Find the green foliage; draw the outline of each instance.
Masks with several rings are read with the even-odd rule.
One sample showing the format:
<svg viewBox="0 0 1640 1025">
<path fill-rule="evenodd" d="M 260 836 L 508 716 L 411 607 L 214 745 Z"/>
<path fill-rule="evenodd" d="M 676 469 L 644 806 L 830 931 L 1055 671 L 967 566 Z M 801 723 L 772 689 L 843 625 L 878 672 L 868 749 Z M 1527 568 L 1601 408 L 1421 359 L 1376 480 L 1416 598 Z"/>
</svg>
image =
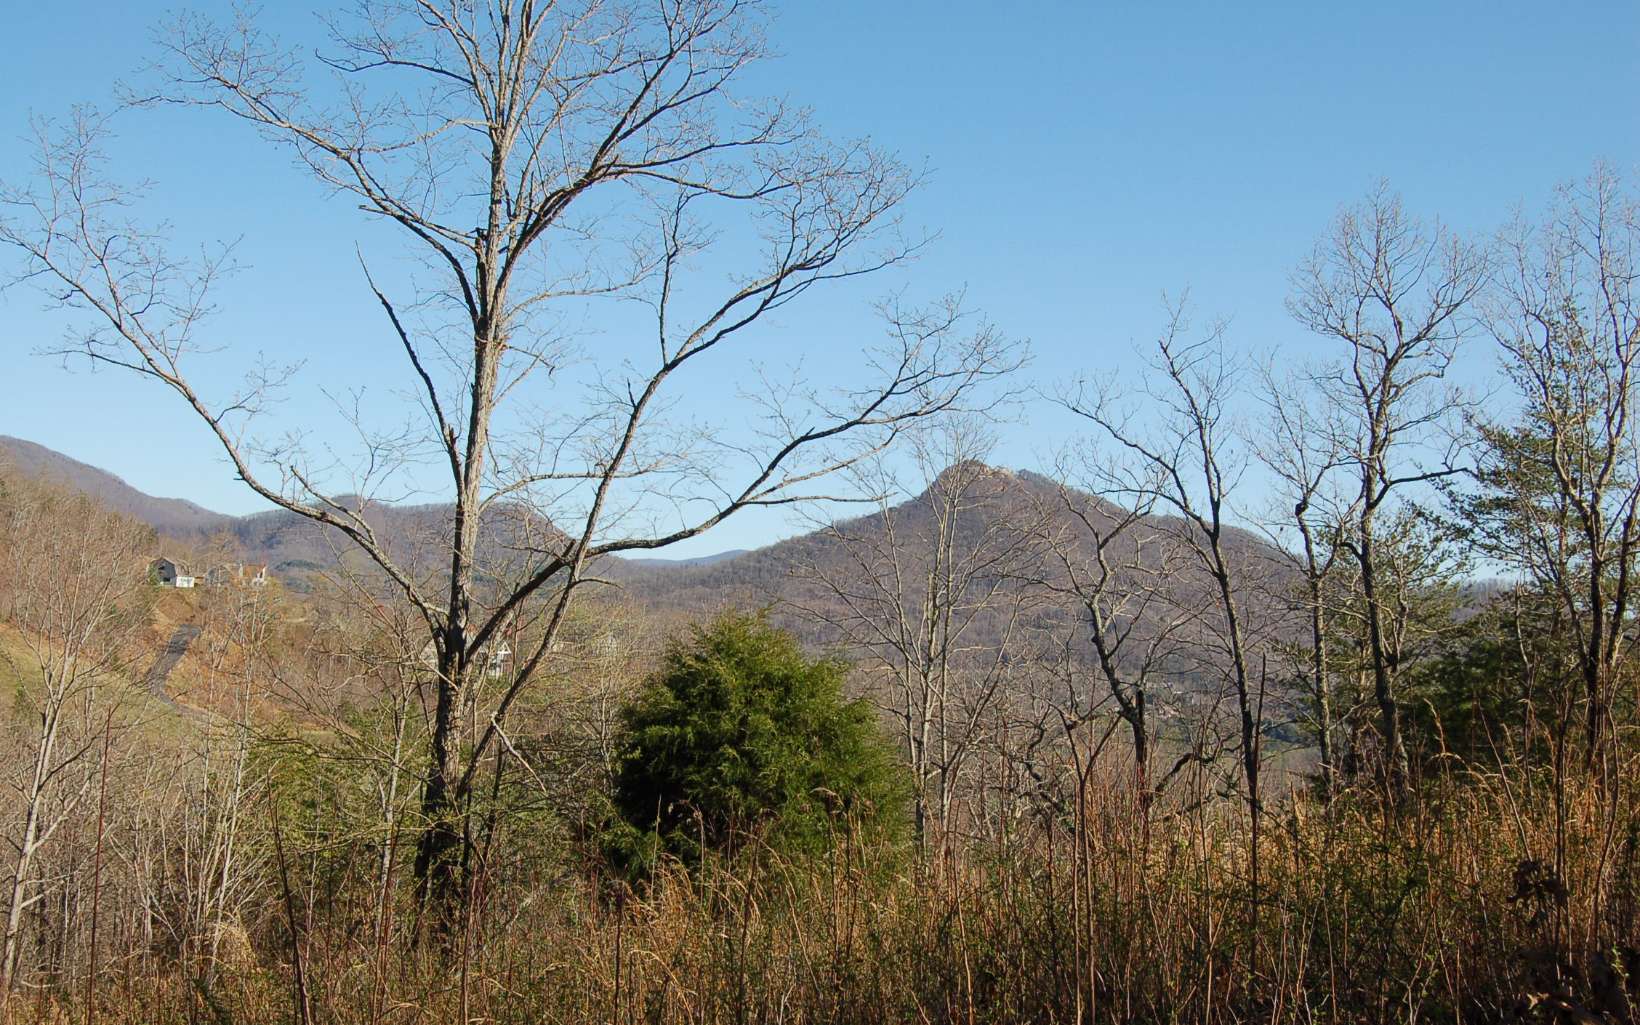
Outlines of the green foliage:
<svg viewBox="0 0 1640 1025">
<path fill-rule="evenodd" d="M 608 845 L 615 861 L 634 875 L 649 870 L 661 854 L 695 864 L 705 851 L 723 850 L 753 832 L 772 848 L 790 853 L 823 851 L 838 833 L 857 830 L 881 837 L 898 833 L 904 824 L 906 780 L 867 703 L 843 698 L 846 665 L 834 659 L 808 659 L 794 638 L 758 617 L 730 614 L 696 630 L 687 642 L 673 642 L 661 667 L 622 714 L 627 737 L 619 759 L 613 800 L 622 823 L 612 830 Z"/>
<path fill-rule="evenodd" d="M 394 724 L 386 709 L 343 714 L 335 731 L 306 730 L 287 723 L 268 727 L 249 739 L 244 784 L 264 805 L 264 842 L 271 843 L 271 826 L 277 817 L 288 857 L 303 859 L 311 877 L 333 892 L 373 879 L 382 845 L 414 835 L 416 789 L 413 784 L 426 748 L 415 733 L 405 739 L 404 762 L 392 807 L 384 806 L 390 790 Z M 232 772 L 231 757 L 223 757 L 224 771 Z"/>
<path fill-rule="evenodd" d="M 1407 672 L 1405 696 L 1409 737 L 1428 758 L 1443 753 L 1471 766 L 1494 767 L 1501 761 L 1538 760 L 1546 756 L 1541 738 L 1533 728 L 1534 718 L 1554 715 L 1556 702 L 1564 699 L 1564 670 L 1571 654 L 1564 649 L 1553 597 L 1520 589 L 1488 597 L 1479 612 L 1453 625 L 1441 648 L 1421 659 Z"/>
</svg>

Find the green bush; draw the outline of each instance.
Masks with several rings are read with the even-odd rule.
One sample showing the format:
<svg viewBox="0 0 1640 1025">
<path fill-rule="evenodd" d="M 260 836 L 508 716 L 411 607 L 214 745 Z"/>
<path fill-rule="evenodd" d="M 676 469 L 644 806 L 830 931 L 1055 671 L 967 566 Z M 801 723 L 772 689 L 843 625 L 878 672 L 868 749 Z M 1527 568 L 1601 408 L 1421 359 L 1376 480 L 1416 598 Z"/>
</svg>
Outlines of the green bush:
<svg viewBox="0 0 1640 1025">
<path fill-rule="evenodd" d="M 834 659 L 808 659 L 792 636 L 769 625 L 762 617 L 730 614 L 721 617 L 668 648 L 662 666 L 623 711 L 625 734 L 613 796 L 620 822 L 611 832 L 608 845 L 613 859 L 631 875 L 645 872 L 664 854 L 694 865 L 706 851 L 722 852 L 751 835 L 783 854 L 823 851 L 839 833 L 856 830 L 881 838 L 900 832 L 905 819 L 905 778 L 867 703 L 843 698 L 847 665 Z"/>
</svg>

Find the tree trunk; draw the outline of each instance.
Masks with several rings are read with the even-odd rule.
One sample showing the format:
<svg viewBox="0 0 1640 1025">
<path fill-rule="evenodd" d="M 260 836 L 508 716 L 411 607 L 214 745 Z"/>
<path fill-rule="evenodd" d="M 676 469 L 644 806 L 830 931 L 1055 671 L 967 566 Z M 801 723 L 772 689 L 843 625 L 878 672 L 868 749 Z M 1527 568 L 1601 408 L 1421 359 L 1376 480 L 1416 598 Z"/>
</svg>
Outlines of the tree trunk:
<svg viewBox="0 0 1640 1025">
<path fill-rule="evenodd" d="M 1586 695 L 1585 737 L 1586 741 L 1585 768 L 1592 770 L 1599 758 L 1604 730 L 1604 667 L 1607 642 L 1606 610 L 1602 576 L 1605 568 L 1599 557 L 1591 561 L 1589 587 L 1589 634 L 1582 670 Z"/>
<path fill-rule="evenodd" d="M 1410 763 L 1400 729 L 1398 704 L 1395 697 L 1390 653 L 1384 637 L 1379 590 L 1377 585 L 1373 531 L 1371 519 L 1364 515 L 1358 552 L 1362 578 L 1361 583 L 1366 615 L 1375 701 L 1378 707 L 1383 746 L 1381 774 L 1388 791 L 1393 795 L 1399 795 L 1405 790 L 1410 776 Z"/>
<path fill-rule="evenodd" d="M 439 660 L 438 693 L 431 743 L 431 754 L 421 802 L 423 831 L 419 841 L 414 868 L 424 906 L 440 910 L 440 922 L 448 924 L 446 912 L 453 908 L 463 892 L 460 877 L 463 831 L 458 820 L 460 771 L 459 747 L 457 735 L 465 693 L 466 668 L 464 654 L 458 649 L 451 651 L 448 637 Z"/>
<path fill-rule="evenodd" d="M 1144 690 L 1140 689 L 1134 696 L 1133 713 L 1129 720 L 1134 748 L 1135 785 L 1143 824 L 1148 837 L 1149 814 L 1153 799 L 1150 766 L 1150 751 Z"/>
<path fill-rule="evenodd" d="M 475 565 L 481 522 L 482 484 L 501 355 L 504 349 L 491 313 L 481 312 L 474 320 L 474 357 L 469 418 L 453 520 L 448 610 L 438 660 L 438 692 L 431 741 L 431 756 L 423 791 L 424 832 L 419 842 L 415 870 L 423 900 L 437 906 L 445 924 L 454 921 L 450 914 L 462 898 L 461 865 L 465 863 L 465 831 L 458 820 L 464 789 L 458 734 L 471 697 L 467 682 L 475 653 L 469 650 L 469 623 Z M 492 240 L 478 269 L 477 281 L 495 291 L 486 294 L 486 310 L 502 309 L 505 301 L 504 291 L 495 285 L 487 268 L 496 267 L 499 256 Z M 492 189 L 490 239 L 496 238 L 501 216 L 496 192 Z"/>
<path fill-rule="evenodd" d="M 26 802 L 24 825 L 11 886 L 3 943 L 0 949 L 0 1011 L 4 1010 L 14 987 L 21 954 L 21 930 L 26 891 L 40 832 L 40 812 L 55 735 L 55 713 L 49 710 L 44 717 L 46 733 L 36 757 L 31 783 Z"/>
<path fill-rule="evenodd" d="M 1337 791 L 1337 771 L 1332 743 L 1333 717 L 1330 687 L 1326 665 L 1326 622 L 1319 587 L 1313 587 L 1311 599 L 1312 667 L 1317 695 L 1319 756 L 1324 796 L 1330 800 Z"/>
</svg>

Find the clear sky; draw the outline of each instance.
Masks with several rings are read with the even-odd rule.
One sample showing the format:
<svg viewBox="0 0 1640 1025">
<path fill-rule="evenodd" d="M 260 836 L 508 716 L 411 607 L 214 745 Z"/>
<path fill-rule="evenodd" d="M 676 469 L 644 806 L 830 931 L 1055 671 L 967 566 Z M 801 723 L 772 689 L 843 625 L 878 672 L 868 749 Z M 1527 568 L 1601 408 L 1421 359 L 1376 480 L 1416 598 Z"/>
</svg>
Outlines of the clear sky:
<svg viewBox="0 0 1640 1025">
<path fill-rule="evenodd" d="M 1188 288 L 1200 315 L 1230 317 L 1235 345 L 1301 355 L 1314 347 L 1283 311 L 1290 271 L 1339 207 L 1386 177 L 1414 210 L 1470 232 L 1489 232 L 1517 206 L 1540 208 L 1556 183 L 1584 174 L 1601 158 L 1632 174 L 1640 164 L 1640 3 L 1619 2 L 996 3 L 834 0 L 775 4 L 772 41 L 780 56 L 755 70 L 757 86 L 807 105 L 834 136 L 867 135 L 932 174 L 907 207 L 908 222 L 939 232 L 938 244 L 899 278 L 820 300 L 782 323 L 775 347 L 808 350 L 865 325 L 857 309 L 874 295 L 900 287 L 921 298 L 965 287 L 970 304 L 1033 347 L 1032 379 L 1043 383 L 1128 367 L 1160 323 L 1160 295 Z M 322 422 L 320 388 L 348 381 L 370 386 L 383 404 L 397 396 L 393 343 L 361 288 L 353 247 L 379 242 L 343 204 L 320 202 L 310 180 L 223 120 L 176 112 L 133 122 L 118 150 L 128 169 L 154 182 L 153 207 L 194 237 L 239 237 L 243 270 L 224 297 L 233 352 L 270 352 L 307 365 L 281 416 L 287 425 Z M 88 374 L 37 354 L 61 333 L 32 289 L 0 291 L 0 342 L 8 358 L 0 432 L 26 437 L 118 473 L 140 489 L 238 513 L 261 507 L 226 468 L 202 431 L 164 392 L 109 373 Z M 114 83 L 151 57 L 151 5 L 93 1 L 16 5 L 0 87 L 0 180 L 28 173 L 28 117 L 61 113 L 73 101 L 105 102 Z M 1046 418 L 1006 426 L 998 462 L 1039 466 L 1058 442 L 1063 423 Z M 793 528 L 770 514 L 727 525 L 683 554 L 762 544 Z M 306 32 L 307 4 L 266 3 L 263 14 L 275 25 Z"/>
</svg>

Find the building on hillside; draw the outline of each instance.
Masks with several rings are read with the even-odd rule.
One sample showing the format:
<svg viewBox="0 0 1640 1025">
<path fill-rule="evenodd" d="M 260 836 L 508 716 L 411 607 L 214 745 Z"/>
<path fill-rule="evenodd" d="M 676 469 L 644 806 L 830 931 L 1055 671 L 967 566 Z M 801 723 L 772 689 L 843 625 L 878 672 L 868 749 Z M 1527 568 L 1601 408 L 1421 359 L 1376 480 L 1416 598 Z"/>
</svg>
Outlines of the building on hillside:
<svg viewBox="0 0 1640 1025">
<path fill-rule="evenodd" d="M 497 639 L 492 647 L 480 652 L 476 661 L 484 666 L 484 675 L 491 678 L 502 678 L 507 676 L 512 670 L 513 653 L 509 644 L 503 639 Z M 437 663 L 437 651 L 434 641 L 429 639 L 422 649 L 418 661 L 427 672 L 435 672 Z"/>
<path fill-rule="evenodd" d="M 231 563 L 214 567 L 207 572 L 205 581 L 207 585 L 215 587 L 231 586 L 246 587 L 264 587 L 268 580 L 268 568 L 266 564 L 252 565 L 241 563 Z"/>
<path fill-rule="evenodd" d="M 500 641 L 494 649 L 486 653 L 486 675 L 495 678 L 506 677 L 512 670 L 512 652 L 510 646 L 504 641 Z"/>
<path fill-rule="evenodd" d="M 183 565 L 169 558 L 161 557 L 152 561 L 150 565 L 150 574 L 154 582 L 161 586 L 168 586 L 183 589 L 195 588 L 198 578 Z"/>
</svg>

